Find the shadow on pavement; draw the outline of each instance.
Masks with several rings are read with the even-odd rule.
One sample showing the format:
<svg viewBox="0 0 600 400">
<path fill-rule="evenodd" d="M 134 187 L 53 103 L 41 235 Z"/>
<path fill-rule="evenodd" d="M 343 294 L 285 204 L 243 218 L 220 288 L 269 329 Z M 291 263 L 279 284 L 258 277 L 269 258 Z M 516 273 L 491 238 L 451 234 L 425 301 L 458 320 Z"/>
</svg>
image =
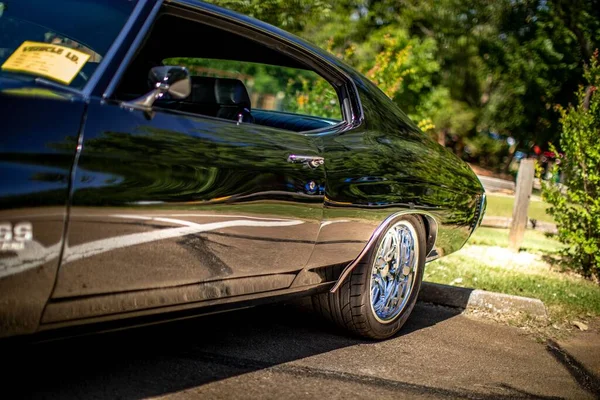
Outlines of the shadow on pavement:
<svg viewBox="0 0 600 400">
<path fill-rule="evenodd" d="M 136 399 L 169 394 L 268 368 L 289 377 L 306 376 L 340 382 L 350 382 L 396 390 L 404 396 L 408 394 L 447 398 L 465 397 L 486 399 L 499 397 L 485 394 L 430 387 L 357 374 L 352 371 L 340 372 L 286 363 L 348 347 L 361 345 L 369 342 L 354 338 L 329 326 L 311 313 L 301 312 L 294 307 L 277 305 L 233 312 L 155 326 L 42 343 L 21 345 L 5 350 L 5 365 L 10 366 L 11 373 L 5 377 L 4 393 L 14 393 L 12 397 L 33 398 L 105 398 Z M 447 308 L 427 306 L 419 303 L 399 336 L 404 336 L 457 316 L 460 311 Z M 513 390 L 509 398 L 522 397 L 531 398 L 532 395 Z"/>
<path fill-rule="evenodd" d="M 600 398 L 600 378 L 590 371 L 587 368 L 564 349 L 556 342 L 551 339 L 547 341 L 546 349 L 560 364 L 564 366 L 567 370 L 582 388 L 591 394 L 596 398 Z"/>
</svg>

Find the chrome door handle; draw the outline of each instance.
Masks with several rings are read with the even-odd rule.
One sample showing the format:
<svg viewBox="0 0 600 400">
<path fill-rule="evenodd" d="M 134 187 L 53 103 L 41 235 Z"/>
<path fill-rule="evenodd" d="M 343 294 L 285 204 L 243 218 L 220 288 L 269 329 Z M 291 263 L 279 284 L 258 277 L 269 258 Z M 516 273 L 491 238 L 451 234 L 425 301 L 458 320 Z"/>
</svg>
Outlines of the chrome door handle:
<svg viewBox="0 0 600 400">
<path fill-rule="evenodd" d="M 288 162 L 296 164 L 301 163 L 311 168 L 316 168 L 324 164 L 324 157 L 310 156 L 290 154 L 287 159 Z"/>
</svg>

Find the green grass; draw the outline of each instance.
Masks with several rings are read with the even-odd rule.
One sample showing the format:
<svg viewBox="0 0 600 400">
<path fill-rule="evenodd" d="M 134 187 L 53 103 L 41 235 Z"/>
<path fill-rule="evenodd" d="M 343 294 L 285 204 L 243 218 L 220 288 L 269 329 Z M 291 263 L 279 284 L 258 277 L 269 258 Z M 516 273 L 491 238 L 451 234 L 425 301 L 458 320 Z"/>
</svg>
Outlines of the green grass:
<svg viewBox="0 0 600 400">
<path fill-rule="evenodd" d="M 559 242 L 555 239 L 542 232 L 533 230 L 525 230 L 524 239 L 520 249 L 536 253 L 554 253 L 561 249 L 564 245 Z M 484 227 L 479 227 L 469 240 L 470 244 L 476 245 L 508 247 L 509 243 L 508 239 L 509 235 L 509 231 L 505 229 L 501 229 Z"/>
<path fill-rule="evenodd" d="M 425 280 L 438 283 L 455 285 L 541 299 L 547 307 L 552 321 L 565 322 L 575 318 L 600 317 L 600 286 L 574 274 L 562 272 L 552 266 L 551 255 L 563 245 L 535 231 L 527 231 L 523 246 L 528 252 L 513 253 L 504 247 L 507 242 L 508 230 L 485 228 L 480 228 L 465 248 L 458 252 L 431 263 L 426 266 Z"/>
<path fill-rule="evenodd" d="M 486 215 L 491 216 L 508 217 L 512 217 L 514 201 L 514 197 L 510 196 L 501 196 L 491 194 L 487 196 L 487 204 Z M 553 217 L 547 214 L 546 209 L 550 206 L 546 203 L 538 200 L 532 200 L 529 205 L 528 216 L 531 219 L 535 219 L 541 221 L 553 223 L 554 221 Z"/>
</svg>

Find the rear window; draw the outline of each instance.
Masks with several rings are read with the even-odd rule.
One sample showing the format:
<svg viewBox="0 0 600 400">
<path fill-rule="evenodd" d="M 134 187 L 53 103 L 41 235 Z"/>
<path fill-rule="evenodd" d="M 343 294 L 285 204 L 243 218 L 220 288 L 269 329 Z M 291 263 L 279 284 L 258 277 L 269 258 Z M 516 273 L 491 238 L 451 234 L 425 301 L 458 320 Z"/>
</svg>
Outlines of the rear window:
<svg viewBox="0 0 600 400">
<path fill-rule="evenodd" d="M 24 79 L 33 79 L 39 76 L 75 88 L 83 88 L 123 27 L 138 0 L 0 0 L 0 74 L 14 76 Z"/>
</svg>

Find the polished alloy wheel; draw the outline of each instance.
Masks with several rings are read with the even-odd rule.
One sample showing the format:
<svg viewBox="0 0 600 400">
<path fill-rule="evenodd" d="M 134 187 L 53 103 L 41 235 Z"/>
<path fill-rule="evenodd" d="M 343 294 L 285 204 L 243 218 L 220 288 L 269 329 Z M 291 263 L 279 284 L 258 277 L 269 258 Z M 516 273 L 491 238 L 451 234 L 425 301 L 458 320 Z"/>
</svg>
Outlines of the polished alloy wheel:
<svg viewBox="0 0 600 400">
<path fill-rule="evenodd" d="M 365 338 L 381 340 L 389 338 L 398 333 L 411 314 L 417 301 L 424 272 L 427 247 L 426 239 L 428 231 L 422 216 L 406 214 L 389 216 L 377 229 L 368 246 L 348 275 L 342 279 L 341 284 L 336 291 L 316 295 L 312 297 L 313 308 L 337 324 Z"/>
<path fill-rule="evenodd" d="M 371 307 L 375 317 L 380 323 L 390 323 L 397 317 L 406 306 L 417 278 L 419 260 L 417 259 L 419 253 L 417 235 L 414 227 L 408 221 L 400 221 L 389 228 L 380 244 L 375 255 L 371 271 L 370 290 Z"/>
</svg>

